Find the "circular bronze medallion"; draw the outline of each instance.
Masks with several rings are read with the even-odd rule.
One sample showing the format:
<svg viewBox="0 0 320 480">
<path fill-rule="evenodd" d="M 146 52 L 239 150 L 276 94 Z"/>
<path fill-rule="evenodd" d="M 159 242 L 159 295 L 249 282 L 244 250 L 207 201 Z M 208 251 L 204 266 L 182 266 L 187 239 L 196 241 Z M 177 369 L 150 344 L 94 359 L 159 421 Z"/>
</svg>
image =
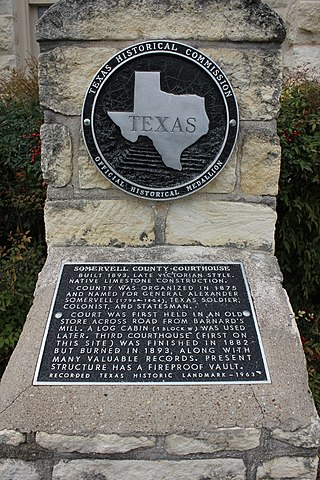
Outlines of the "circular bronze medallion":
<svg viewBox="0 0 320 480">
<path fill-rule="evenodd" d="M 135 196 L 153 200 L 166 200 L 183 197 L 198 190 L 214 178 L 223 169 L 231 154 L 237 138 L 239 119 L 236 99 L 230 83 L 225 75 L 215 62 L 193 47 L 172 41 L 163 40 L 143 42 L 129 47 L 112 57 L 96 74 L 89 87 L 85 98 L 82 115 L 82 127 L 86 145 L 93 162 L 105 177 L 122 190 Z"/>
</svg>

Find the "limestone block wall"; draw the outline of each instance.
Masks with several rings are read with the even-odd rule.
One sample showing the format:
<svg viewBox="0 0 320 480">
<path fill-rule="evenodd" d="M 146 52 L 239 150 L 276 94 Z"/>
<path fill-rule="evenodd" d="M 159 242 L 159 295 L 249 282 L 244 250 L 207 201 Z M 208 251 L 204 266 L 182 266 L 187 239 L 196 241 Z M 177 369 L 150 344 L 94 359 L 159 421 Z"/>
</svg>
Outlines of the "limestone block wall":
<svg viewBox="0 0 320 480">
<path fill-rule="evenodd" d="M 103 0 L 84 2 L 82 9 L 76 8 L 75 1 L 63 1 L 52 7 L 41 19 L 38 28 L 38 38 L 41 44 L 40 65 L 40 97 L 46 112 L 42 131 L 44 176 L 49 186 L 46 214 L 47 239 L 49 246 L 66 245 L 112 245 L 116 246 L 189 245 L 220 246 L 227 245 L 247 246 L 272 251 L 276 217 L 275 208 L 280 162 L 280 149 L 276 131 L 276 124 L 281 86 L 281 46 L 285 33 L 281 19 L 265 5 L 254 2 L 248 9 L 238 0 L 204 2 L 156 1 L 126 2 L 122 0 L 112 3 Z M 241 124 L 237 146 L 228 164 L 220 175 L 201 191 L 188 197 L 170 202 L 155 202 L 136 199 L 122 192 L 108 182 L 91 163 L 85 148 L 80 131 L 80 118 L 83 100 L 89 83 L 96 72 L 110 57 L 126 46 L 147 39 L 158 39 L 169 38 L 188 43 L 202 51 L 221 66 L 233 86 L 238 100 Z"/>
<path fill-rule="evenodd" d="M 1 478 L 13 480 L 102 480 L 121 480 L 125 479 L 154 480 L 205 480 L 314 480 L 317 472 L 317 457 L 295 456 L 297 445 L 303 443 L 303 439 L 298 440 L 295 445 L 287 445 L 283 438 L 271 437 L 266 434 L 261 435 L 258 429 L 243 429 L 235 427 L 227 429 L 217 429 L 207 434 L 193 436 L 172 434 L 164 437 L 145 436 L 127 437 L 114 434 L 110 435 L 100 434 L 88 436 L 52 434 L 41 432 L 27 436 L 13 430 L 0 430 L 0 444 L 6 445 L 7 451 L 14 455 L 16 451 L 26 451 L 18 458 L 9 458 L 0 462 L 0 470 Z M 259 460 L 262 450 L 275 448 L 282 449 L 282 454 L 275 458 Z M 216 458 L 209 458 L 215 454 Z"/>
<path fill-rule="evenodd" d="M 15 49 L 14 21 L 12 0 L 1 0 L 0 5 L 0 71 L 6 67 L 12 67 L 16 66 Z"/>
<path fill-rule="evenodd" d="M 264 0 L 271 8 L 275 9 L 284 20 L 287 28 L 287 35 L 286 40 L 283 46 L 283 60 L 285 68 L 294 70 L 302 67 L 306 67 L 312 71 L 319 77 L 320 75 L 320 63 L 319 59 L 320 51 L 320 2 L 317 0 Z"/>
</svg>

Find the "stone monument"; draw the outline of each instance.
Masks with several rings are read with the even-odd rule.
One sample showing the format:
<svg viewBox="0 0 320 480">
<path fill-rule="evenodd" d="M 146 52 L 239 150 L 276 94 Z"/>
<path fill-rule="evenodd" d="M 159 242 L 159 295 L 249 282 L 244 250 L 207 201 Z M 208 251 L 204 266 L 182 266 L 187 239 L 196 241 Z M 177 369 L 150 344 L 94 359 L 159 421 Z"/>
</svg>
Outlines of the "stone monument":
<svg viewBox="0 0 320 480">
<path fill-rule="evenodd" d="M 131 480 L 135 479 L 234 480 L 316 480 L 320 425 L 308 387 L 304 356 L 294 318 L 274 255 L 275 207 L 280 160 L 276 123 L 281 85 L 280 47 L 286 33 L 279 17 L 261 1 L 217 0 L 196 1 L 158 0 L 61 0 L 44 14 L 37 28 L 40 45 L 40 97 L 46 114 L 42 132 L 42 166 L 48 189 L 45 214 L 48 257 L 37 284 L 34 301 L 18 345 L 1 382 L 0 410 L 1 478 L 13 480 Z"/>
</svg>

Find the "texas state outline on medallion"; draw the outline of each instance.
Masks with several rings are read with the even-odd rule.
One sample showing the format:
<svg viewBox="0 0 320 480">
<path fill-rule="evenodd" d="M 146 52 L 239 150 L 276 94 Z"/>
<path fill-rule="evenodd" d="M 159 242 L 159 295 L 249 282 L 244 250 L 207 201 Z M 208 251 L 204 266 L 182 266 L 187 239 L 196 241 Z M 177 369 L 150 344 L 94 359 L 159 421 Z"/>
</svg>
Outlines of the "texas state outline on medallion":
<svg viewBox="0 0 320 480">
<path fill-rule="evenodd" d="M 112 121 L 120 128 L 122 136 L 130 142 L 136 142 L 141 135 L 150 138 L 166 166 L 175 170 L 182 171 L 182 166 L 180 160 L 181 155 L 184 150 L 193 144 L 209 131 L 209 121 L 205 107 L 205 99 L 199 96 L 182 94 L 178 95 L 167 93 L 161 90 L 160 81 L 160 72 L 144 72 L 140 71 L 135 73 L 134 100 L 134 107 L 133 112 L 107 112 Z"/>
</svg>

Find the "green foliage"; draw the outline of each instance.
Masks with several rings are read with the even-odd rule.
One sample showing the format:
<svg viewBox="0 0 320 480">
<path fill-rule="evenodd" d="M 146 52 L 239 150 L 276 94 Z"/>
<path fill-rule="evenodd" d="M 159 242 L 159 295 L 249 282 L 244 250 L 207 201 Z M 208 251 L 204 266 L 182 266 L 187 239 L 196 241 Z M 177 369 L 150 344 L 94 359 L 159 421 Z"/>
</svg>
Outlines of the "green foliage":
<svg viewBox="0 0 320 480">
<path fill-rule="evenodd" d="M 304 311 L 299 311 L 296 317 L 307 361 L 307 366 L 309 377 L 309 382 L 311 390 L 315 400 L 316 405 L 320 414 L 320 315 L 316 315 L 312 313 L 308 313 Z"/>
<path fill-rule="evenodd" d="M 43 120 L 39 102 L 37 71 L 37 64 L 30 63 L 28 73 L 14 70 L 4 77 L 0 78 L 0 239 L 0 374 L 17 341 L 27 313 L 30 307 L 37 276 L 44 262 L 45 253 L 43 211 L 46 189 L 41 175 L 40 160 L 41 148 L 39 130 Z"/>
<path fill-rule="evenodd" d="M 307 78 L 305 73 L 285 81 L 278 124 L 278 134 L 280 138 L 282 150 L 282 158 L 277 209 L 278 217 L 276 228 L 276 252 L 284 279 L 284 286 L 287 290 L 294 309 L 298 313 L 296 317 L 306 356 L 310 387 L 318 409 L 320 412 L 320 82 L 314 79 Z"/>
<path fill-rule="evenodd" d="M 37 276 L 45 258 L 45 247 L 32 242 L 32 240 L 28 233 L 21 233 L 18 231 L 14 234 L 10 234 L 8 239 L 9 247 L 5 246 L 0 246 L 0 359 L 1 363 L 8 359 L 17 342 L 28 311 L 31 306 Z"/>
<path fill-rule="evenodd" d="M 42 178 L 40 164 L 40 155 L 41 151 L 39 130 L 43 120 L 42 113 L 40 108 L 37 78 L 37 64 L 30 64 L 28 76 L 20 71 L 13 70 L 10 75 L 0 79 L 0 198 L 0 235 L 1 243 L 5 242 L 10 231 L 15 231 L 18 225 L 20 231 L 29 230 L 33 238 L 43 241 L 43 227 L 42 214 L 45 197 L 45 190 L 42 186 Z"/>
<path fill-rule="evenodd" d="M 320 304 L 320 82 L 300 76 L 286 82 L 283 92 L 278 127 L 282 150 L 282 163 L 279 187 L 278 206 L 278 221 L 276 229 L 276 253 L 284 278 L 284 285 L 288 292 L 295 310 L 308 306 Z"/>
</svg>

